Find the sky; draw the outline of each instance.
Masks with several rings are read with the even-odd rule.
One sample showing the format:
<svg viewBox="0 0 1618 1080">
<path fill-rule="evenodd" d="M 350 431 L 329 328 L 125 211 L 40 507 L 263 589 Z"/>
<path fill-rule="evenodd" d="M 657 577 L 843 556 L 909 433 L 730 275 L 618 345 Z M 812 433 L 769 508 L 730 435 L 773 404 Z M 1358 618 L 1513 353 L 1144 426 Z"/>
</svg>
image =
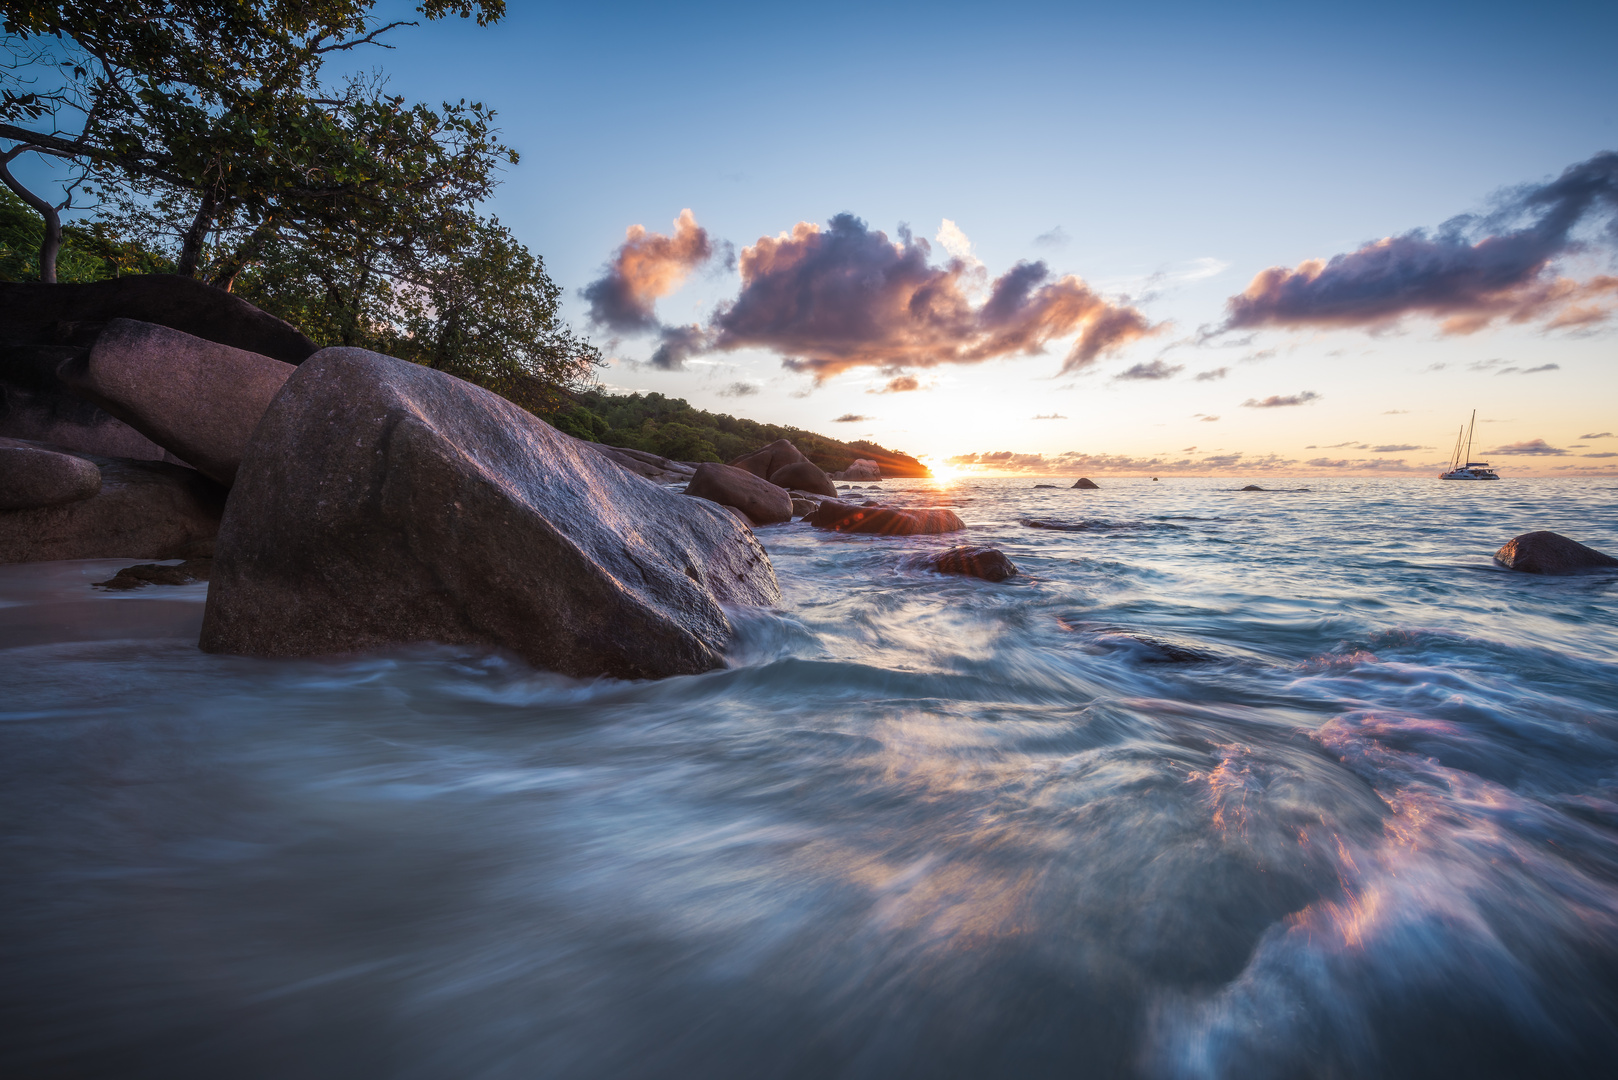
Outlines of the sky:
<svg viewBox="0 0 1618 1080">
<path fill-rule="evenodd" d="M 566 293 L 564 316 L 612 358 L 602 381 L 615 390 L 658 391 L 709 409 L 885 445 L 950 468 L 989 473 L 1432 474 L 1448 460 L 1458 427 L 1477 411 L 1474 456 L 1513 476 L 1618 472 L 1618 4 L 843 4 L 567 5 L 518 1 L 495 28 L 451 21 L 402 30 L 359 61 L 388 71 L 394 91 L 416 99 L 479 99 L 497 108 L 504 138 L 522 154 L 489 207 L 537 254 Z"/>
</svg>

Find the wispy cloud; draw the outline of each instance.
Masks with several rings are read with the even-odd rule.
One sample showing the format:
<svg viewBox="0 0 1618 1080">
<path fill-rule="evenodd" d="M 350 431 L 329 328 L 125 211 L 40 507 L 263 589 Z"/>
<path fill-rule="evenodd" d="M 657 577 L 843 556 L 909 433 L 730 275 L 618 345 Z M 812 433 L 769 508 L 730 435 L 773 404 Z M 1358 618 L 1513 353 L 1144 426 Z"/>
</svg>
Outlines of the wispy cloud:
<svg viewBox="0 0 1618 1080">
<path fill-rule="evenodd" d="M 892 378 L 880 388 L 867 389 L 866 394 L 885 394 L 917 391 L 923 388 L 916 376 L 900 375 Z"/>
<path fill-rule="evenodd" d="M 1033 243 L 1038 246 L 1049 248 L 1060 248 L 1065 246 L 1071 241 L 1071 237 L 1060 224 L 1034 238 Z"/>
<path fill-rule="evenodd" d="M 1148 362 L 1138 363 L 1114 375 L 1115 380 L 1141 380 L 1152 381 L 1169 379 L 1184 369 L 1184 365 L 1171 365 L 1158 358 Z"/>
<path fill-rule="evenodd" d="M 1589 439 L 1610 438 L 1615 436 L 1612 432 L 1602 432 L 1598 433 L 1584 434 L 1579 436 L 1580 439 Z"/>
<path fill-rule="evenodd" d="M 1202 422 L 1216 422 L 1220 419 L 1220 415 L 1213 415 L 1198 413 L 1192 415 Z"/>
<path fill-rule="evenodd" d="M 1229 372 L 1229 367 L 1219 367 L 1199 372 L 1195 377 L 1195 381 L 1214 381 L 1226 378 Z"/>
<path fill-rule="evenodd" d="M 1486 452 L 1490 454 L 1509 456 L 1515 455 L 1538 456 L 1553 456 L 1566 455 L 1569 451 L 1551 446 L 1542 438 L 1529 440 L 1503 445 Z"/>
<path fill-rule="evenodd" d="M 1595 453 L 1580 455 L 1581 457 L 1588 458 L 1597 459 L 1618 458 L 1618 452 L 1600 452 Z"/>
<path fill-rule="evenodd" d="M 1067 416 L 1054 412 L 1050 414 L 1037 414 L 1030 419 L 1034 420 L 1064 420 L 1069 418 Z"/>
<path fill-rule="evenodd" d="M 1255 408 L 1270 408 L 1298 406 L 1320 399 L 1321 395 L 1311 391 L 1303 391 L 1297 394 L 1284 396 L 1272 395 L 1262 400 L 1250 398 L 1242 403 L 1242 407 Z"/>
<path fill-rule="evenodd" d="M 1618 302 L 1618 277 L 1601 274 L 1580 282 L 1560 275 L 1556 261 L 1593 243 L 1618 247 L 1618 221 L 1608 222 L 1594 241 L 1578 239 L 1576 228 L 1618 208 L 1618 153 L 1604 152 L 1565 170 L 1557 180 L 1516 189 L 1492 213 L 1455 217 L 1432 232 L 1420 229 L 1369 243 L 1352 252 L 1259 272 L 1242 294 L 1230 298 L 1223 330 L 1270 327 L 1382 327 L 1414 314 L 1441 319 L 1443 333 L 1470 334 L 1501 318 L 1517 323 L 1540 322 L 1549 328 L 1586 326 L 1609 318 Z"/>
<path fill-rule="evenodd" d="M 866 422 L 875 418 L 867 415 L 851 413 L 845 413 L 835 418 L 833 422 L 838 423 L 853 423 Z"/>
<path fill-rule="evenodd" d="M 735 381 L 719 392 L 719 396 L 733 398 L 756 395 L 761 390 L 758 384 L 745 381 Z"/>
<path fill-rule="evenodd" d="M 1413 444 L 1388 444 L 1372 447 L 1371 450 L 1376 453 L 1386 453 L 1405 452 L 1428 449 L 1431 448 Z"/>
</svg>

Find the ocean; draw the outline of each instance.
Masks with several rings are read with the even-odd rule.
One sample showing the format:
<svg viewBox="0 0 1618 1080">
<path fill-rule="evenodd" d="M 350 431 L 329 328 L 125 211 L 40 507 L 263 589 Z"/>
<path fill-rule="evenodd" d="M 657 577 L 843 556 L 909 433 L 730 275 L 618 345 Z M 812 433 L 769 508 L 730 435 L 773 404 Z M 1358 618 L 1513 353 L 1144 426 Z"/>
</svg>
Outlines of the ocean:
<svg viewBox="0 0 1618 1080">
<path fill-rule="evenodd" d="M 91 588 L 128 560 L 0 566 L 0 1073 L 32 1077 L 1336 1077 L 1609 1075 L 1618 1049 L 1618 573 L 1547 579 L 1500 570 L 1490 555 L 1514 534 L 1546 528 L 1618 554 L 1618 488 L 1612 480 L 1257 479 L 1272 492 L 1237 491 L 1247 480 L 1101 478 L 1098 492 L 1032 479 L 885 482 L 867 494 L 898 505 L 952 505 L 969 529 L 949 537 L 827 535 L 799 523 L 758 529 L 786 595 L 780 610 L 740 613 L 732 666 L 706 675 L 638 683 L 568 680 L 493 654 L 430 645 L 314 662 L 210 656 L 196 650 L 205 584 L 113 594 Z M 916 556 L 963 541 L 1002 547 L 1022 572 L 1001 585 L 928 573 Z"/>
</svg>

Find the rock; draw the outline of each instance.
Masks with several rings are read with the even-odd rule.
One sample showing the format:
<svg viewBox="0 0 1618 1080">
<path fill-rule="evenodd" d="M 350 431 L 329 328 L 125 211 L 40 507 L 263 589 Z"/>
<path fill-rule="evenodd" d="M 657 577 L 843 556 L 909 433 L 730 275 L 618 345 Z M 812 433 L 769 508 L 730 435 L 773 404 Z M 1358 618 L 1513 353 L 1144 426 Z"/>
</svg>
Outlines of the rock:
<svg viewBox="0 0 1618 1080">
<path fill-rule="evenodd" d="M 75 454 L 98 468 L 101 489 L 91 497 L 55 506 L 0 511 L 0 564 L 94 558 L 166 559 L 187 556 L 217 533 L 225 499 L 226 490 L 193 469 L 164 463 Z"/>
<path fill-rule="evenodd" d="M 1057 485 L 1047 484 L 1038 484 L 1034 485 L 1034 489 L 1053 489 L 1057 487 Z"/>
<path fill-rule="evenodd" d="M 71 391 L 94 403 L 226 487 L 232 484 L 248 439 L 272 399 L 295 369 L 294 365 L 199 338 L 154 324 L 116 318 L 109 323 L 87 355 L 66 361 L 56 374 Z"/>
<path fill-rule="evenodd" d="M 771 473 L 768 478 L 769 482 L 781 488 L 795 488 L 827 496 L 836 496 L 836 487 L 819 467 L 808 461 L 802 461 L 784 466 Z"/>
<path fill-rule="evenodd" d="M 0 442 L 0 510 L 17 510 L 51 506 L 79 501 L 94 496 L 101 488 L 101 473 L 94 463 L 84 458 L 6 440 Z"/>
<path fill-rule="evenodd" d="M 791 498 L 792 512 L 794 517 L 803 517 L 815 511 L 821 505 L 818 501 L 799 497 L 794 494 Z"/>
<path fill-rule="evenodd" d="M 41 345 L 0 345 L 0 437 L 28 440 L 102 456 L 182 462 L 144 436 L 95 405 L 68 391 L 55 374 L 63 362 L 87 355 L 88 348 Z"/>
<path fill-rule="evenodd" d="M 660 483 L 675 483 L 689 481 L 695 470 L 694 466 L 668 459 L 652 453 L 582 440 L 575 440 L 579 446 L 606 457 L 631 472 Z"/>
<path fill-rule="evenodd" d="M 740 468 L 766 480 L 770 479 L 775 471 L 792 464 L 807 463 L 808 459 L 789 440 L 781 439 L 766 445 L 760 449 L 738 458 L 729 463 L 733 467 Z"/>
<path fill-rule="evenodd" d="M 785 490 L 744 470 L 731 466 L 708 463 L 698 467 L 685 491 L 685 495 L 703 498 L 742 511 L 753 524 L 766 525 L 790 520 L 792 516 L 792 499 Z"/>
<path fill-rule="evenodd" d="M 946 509 L 902 510 L 890 507 L 876 506 L 862 507 L 834 500 L 827 500 L 804 519 L 811 525 L 836 531 L 890 535 L 936 534 L 964 530 L 964 523 L 953 511 Z"/>
<path fill-rule="evenodd" d="M 191 278 L 170 275 L 132 275 L 98 282 L 78 284 L 0 283 L 0 336 L 9 341 L 88 344 L 100 326 L 116 319 L 130 319 L 160 325 L 217 343 L 295 364 L 311 355 L 317 346 L 296 328 L 232 294 Z"/>
<path fill-rule="evenodd" d="M 868 459 L 857 459 L 845 469 L 835 475 L 834 479 L 859 480 L 871 480 L 880 479 L 881 473 L 879 464 L 875 461 Z"/>
<path fill-rule="evenodd" d="M 1098 485 L 1087 478 L 1080 477 L 1072 486 L 1072 489 L 1098 489 Z"/>
<path fill-rule="evenodd" d="M 1257 485 L 1250 485 L 1243 486 L 1240 490 L 1243 491 L 1263 491 L 1266 490 Z"/>
<path fill-rule="evenodd" d="M 930 568 L 940 573 L 971 576 L 994 582 L 1002 581 L 1018 573 L 1017 568 L 1004 553 L 992 547 L 976 545 L 964 545 L 951 548 L 936 555 L 928 556 L 926 562 Z"/>
<path fill-rule="evenodd" d="M 94 586 L 113 590 L 130 590 L 143 587 L 148 584 L 182 585 L 200 581 L 209 581 L 213 559 L 204 557 L 188 559 L 176 566 L 154 563 L 142 564 L 123 568 L 110 580 L 92 583 Z"/>
<path fill-rule="evenodd" d="M 1548 575 L 1562 575 L 1583 573 L 1618 567 L 1618 559 L 1551 531 L 1538 531 L 1516 536 L 1495 552 L 1494 559 L 1508 569 L 1528 573 Z"/>
<path fill-rule="evenodd" d="M 720 666 L 733 630 L 721 604 L 764 605 L 781 595 L 768 559 L 751 532 L 728 511 L 703 499 L 682 497 L 621 468 L 496 395 L 443 373 L 363 350 L 324 349 L 303 364 L 277 396 L 248 444 L 220 533 L 201 636 L 206 651 L 277 656 L 316 655 L 424 641 L 507 648 L 528 662 L 579 677 L 649 678 L 701 672 Z"/>
</svg>

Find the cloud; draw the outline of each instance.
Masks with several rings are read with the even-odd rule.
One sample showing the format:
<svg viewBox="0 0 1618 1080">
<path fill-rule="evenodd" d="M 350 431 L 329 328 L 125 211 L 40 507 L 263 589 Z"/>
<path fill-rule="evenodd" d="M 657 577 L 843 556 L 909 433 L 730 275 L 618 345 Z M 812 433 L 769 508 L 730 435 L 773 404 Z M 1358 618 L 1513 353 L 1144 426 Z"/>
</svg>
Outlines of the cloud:
<svg viewBox="0 0 1618 1080">
<path fill-rule="evenodd" d="M 673 235 L 650 233 L 639 223 L 628 228 L 625 240 L 604 269 L 602 276 L 581 290 L 590 307 L 590 318 L 595 324 L 623 333 L 648 332 L 661 328 L 655 313 L 655 300 L 674 291 L 691 271 L 711 259 L 716 249 L 706 230 L 699 226 L 691 210 L 685 208 L 674 223 Z"/>
<path fill-rule="evenodd" d="M 1542 439 L 1537 438 L 1530 440 L 1504 445 L 1486 452 L 1490 454 L 1508 456 L 1517 455 L 1546 456 L 1567 455 L 1567 450 L 1550 446 Z"/>
<path fill-rule="evenodd" d="M 1381 414 L 1384 415 L 1408 415 L 1408 410 L 1387 410 Z"/>
<path fill-rule="evenodd" d="M 719 396 L 733 398 L 755 395 L 759 392 L 760 388 L 757 384 L 745 381 L 731 382 L 724 390 L 719 391 Z"/>
<path fill-rule="evenodd" d="M 652 367 L 669 371 L 683 370 L 685 360 L 692 356 L 707 351 L 709 335 L 703 328 L 693 324 L 685 326 L 664 326 L 659 331 L 660 343 L 648 362 Z"/>
<path fill-rule="evenodd" d="M 1184 365 L 1169 365 L 1159 358 L 1148 362 L 1138 363 L 1114 376 L 1117 380 L 1139 380 L 1152 381 L 1169 379 L 1184 369 Z"/>
<path fill-rule="evenodd" d="M 1592 243 L 1618 248 L 1618 219 L 1608 222 L 1593 241 L 1578 238 L 1577 227 L 1618 211 L 1618 153 L 1608 151 L 1568 168 L 1554 181 L 1515 189 L 1492 214 L 1457 216 L 1431 232 L 1422 229 L 1368 243 L 1353 252 L 1302 262 L 1296 268 L 1272 267 L 1257 274 L 1244 292 L 1229 299 L 1224 330 L 1268 327 L 1379 328 L 1414 314 L 1440 319 L 1443 333 L 1472 333 L 1503 317 L 1515 323 L 1542 322 L 1549 329 L 1591 325 L 1607 318 L 1618 304 L 1618 277 L 1598 274 L 1581 283 L 1557 273 L 1556 260 L 1588 249 Z"/>
<path fill-rule="evenodd" d="M 875 418 L 866 415 L 851 413 L 846 413 L 835 418 L 833 422 L 838 423 L 854 423 L 870 421 Z"/>
<path fill-rule="evenodd" d="M 1586 458 L 1601 459 L 1618 457 L 1618 452 L 1601 452 L 1599 453 L 1584 454 L 1579 456 Z"/>
<path fill-rule="evenodd" d="M 1318 399 L 1322 396 L 1312 391 L 1303 391 L 1298 394 L 1285 396 L 1273 395 L 1262 400 L 1250 398 L 1242 403 L 1242 407 L 1257 408 L 1272 408 L 1302 405 Z"/>
<path fill-rule="evenodd" d="M 1407 465 L 1404 459 L 1371 458 L 1351 459 L 1332 459 L 1320 457 L 1304 461 L 1305 465 L 1316 468 L 1394 471 L 1409 471 L 1415 467 Z"/>
<path fill-rule="evenodd" d="M 943 219 L 935 238 L 938 243 L 953 258 L 971 267 L 979 267 L 983 265 L 973 252 L 971 241 L 955 222 L 949 219 Z"/>
<path fill-rule="evenodd" d="M 1474 362 L 1467 364 L 1467 370 L 1475 372 L 1492 372 L 1497 375 L 1521 374 L 1525 375 L 1556 370 L 1560 370 L 1560 365 L 1555 363 L 1548 363 L 1525 369 L 1515 365 L 1501 366 L 1507 364 L 1501 357 L 1487 360 Z"/>
<path fill-rule="evenodd" d="M 1201 422 L 1216 422 L 1220 419 L 1220 415 L 1212 415 L 1197 413 L 1199 414 L 1193 414 L 1194 417 L 1199 418 Z"/>
<path fill-rule="evenodd" d="M 1034 239 L 1033 243 L 1038 246 L 1050 248 L 1058 248 L 1066 246 L 1071 240 L 1070 236 L 1060 224 L 1041 234 Z"/>
<path fill-rule="evenodd" d="M 901 228 L 896 242 L 850 214 L 839 214 L 823 228 L 805 222 L 776 237 L 764 237 L 740 254 L 741 290 L 735 298 L 717 311 L 710 325 L 712 349 L 765 348 L 779 353 L 788 369 L 812 374 L 817 382 L 862 365 L 897 375 L 903 368 L 976 363 L 990 359 L 1043 353 L 1049 343 L 1073 337 L 1061 369 L 1063 374 L 1090 366 L 1098 357 L 1160 330 L 1132 305 L 1107 300 L 1076 276 L 1055 277 L 1044 262 L 1020 262 L 989 284 L 987 298 L 979 305 L 969 300 L 965 290 L 977 271 L 958 257 L 939 267 L 930 263 L 931 245 Z"/>
<path fill-rule="evenodd" d="M 1579 436 L 1580 439 L 1590 439 L 1609 438 L 1614 437 L 1613 432 L 1602 432 L 1598 433 L 1584 434 Z"/>
<path fill-rule="evenodd" d="M 916 391 L 922 389 L 917 377 L 906 375 L 901 375 L 892 378 L 882 387 L 878 389 L 870 389 L 865 392 L 871 394 L 883 394 Z"/>
<path fill-rule="evenodd" d="M 1549 371 L 1560 370 L 1560 365 L 1556 363 L 1547 363 L 1538 366 L 1521 370 L 1520 373 L 1525 375 Z"/>
<path fill-rule="evenodd" d="M 1412 444 L 1389 444 L 1385 445 L 1379 445 L 1371 448 L 1374 453 L 1385 453 L 1404 452 L 1427 449 L 1430 448 Z"/>
<path fill-rule="evenodd" d="M 1222 379 L 1228 375 L 1229 371 L 1229 367 L 1220 367 L 1200 372 L 1194 377 L 1196 381 L 1214 381 Z"/>
<path fill-rule="evenodd" d="M 1072 451 L 1049 456 L 1043 454 L 1006 451 L 989 451 L 952 456 L 945 463 L 957 467 L 976 467 L 995 471 L 1043 474 L 1064 473 L 1132 472 L 1154 474 L 1190 473 L 1195 474 L 1230 471 L 1257 472 L 1265 471 L 1278 472 L 1297 465 L 1298 461 L 1273 455 L 1250 457 L 1240 453 L 1210 454 L 1199 459 L 1189 457 L 1175 458 L 1163 456 L 1141 457 L 1116 454 L 1094 454 Z"/>
<path fill-rule="evenodd" d="M 1033 420 L 1064 420 L 1069 418 L 1061 414 L 1052 412 L 1051 414 L 1038 414 L 1032 417 Z"/>
</svg>

